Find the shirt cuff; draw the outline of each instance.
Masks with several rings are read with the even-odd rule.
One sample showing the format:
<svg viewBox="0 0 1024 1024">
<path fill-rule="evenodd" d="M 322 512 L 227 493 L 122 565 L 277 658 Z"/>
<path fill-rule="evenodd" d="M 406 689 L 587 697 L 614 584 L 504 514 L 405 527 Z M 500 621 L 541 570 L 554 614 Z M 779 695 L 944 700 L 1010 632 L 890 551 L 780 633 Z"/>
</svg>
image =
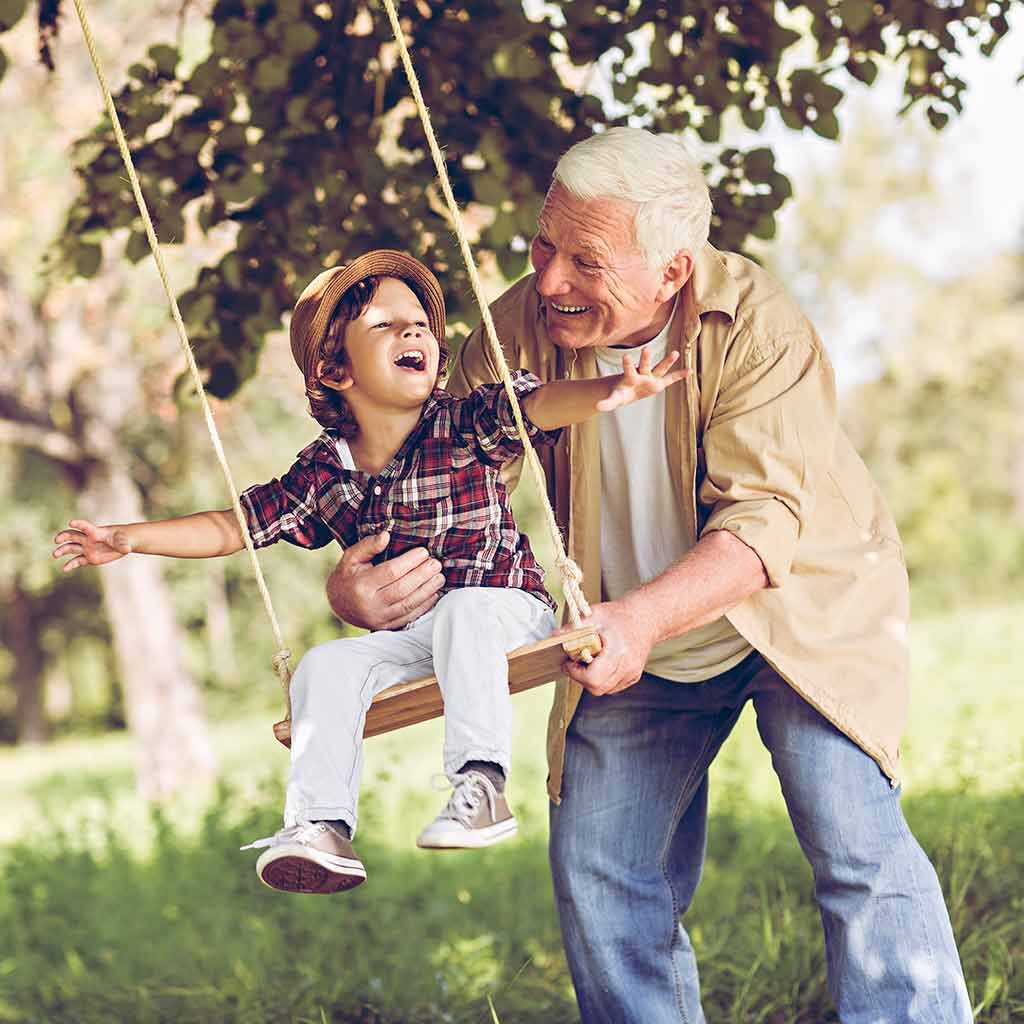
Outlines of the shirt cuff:
<svg viewBox="0 0 1024 1024">
<path fill-rule="evenodd" d="M 726 503 L 715 509 L 701 531 L 701 537 L 717 529 L 732 533 L 755 552 L 762 562 L 771 587 L 781 587 L 789 576 L 799 535 L 799 521 L 782 501 L 772 498 Z"/>
<path fill-rule="evenodd" d="M 543 386 L 543 381 L 528 371 L 520 369 L 510 373 L 515 394 L 531 441 L 539 445 L 554 445 L 560 437 L 563 428 L 559 427 L 551 430 L 544 430 L 536 425 L 530 418 L 523 405 L 524 399 L 534 391 Z M 503 400 L 499 408 L 499 416 L 502 420 L 504 428 L 510 437 L 518 438 L 514 415 L 502 384 L 497 384 Z"/>
</svg>

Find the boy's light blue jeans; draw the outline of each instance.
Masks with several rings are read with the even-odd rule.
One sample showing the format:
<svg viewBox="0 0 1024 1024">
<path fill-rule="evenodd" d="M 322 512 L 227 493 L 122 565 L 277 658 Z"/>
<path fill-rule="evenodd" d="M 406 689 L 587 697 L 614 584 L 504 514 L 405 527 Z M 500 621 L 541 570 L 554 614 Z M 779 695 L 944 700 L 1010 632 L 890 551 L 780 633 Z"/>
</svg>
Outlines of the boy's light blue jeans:
<svg viewBox="0 0 1024 1024">
<path fill-rule="evenodd" d="M 366 714 L 375 694 L 392 685 L 435 674 L 445 701 L 444 772 L 451 777 L 469 760 L 496 762 L 508 775 L 510 768 L 511 713 L 506 652 L 551 635 L 557 626 L 553 613 L 543 602 L 524 591 L 511 588 L 462 588 L 445 593 L 431 610 L 401 630 L 376 632 L 317 645 L 302 658 L 291 681 L 292 715 L 291 773 L 286 795 L 284 826 L 315 820 L 344 820 L 355 834 L 359 786 L 363 763 L 362 738 Z"/>
<path fill-rule="evenodd" d="M 585 693 L 568 731 L 561 805 L 551 806 L 551 861 L 562 935 L 584 1024 L 693 1024 L 704 1022 L 694 950 L 680 922 L 697 888 L 705 853 L 708 768 L 748 699 L 753 701 L 759 733 L 770 754 L 797 837 L 814 873 L 814 894 L 824 927 L 829 988 L 843 1024 L 961 1024 L 973 1020 L 951 926 L 935 871 L 907 827 L 900 805 L 900 795 L 872 760 L 791 689 L 759 655 L 753 654 L 733 669 L 701 684 L 678 683 L 647 675 L 623 692 L 598 698 Z"/>
</svg>

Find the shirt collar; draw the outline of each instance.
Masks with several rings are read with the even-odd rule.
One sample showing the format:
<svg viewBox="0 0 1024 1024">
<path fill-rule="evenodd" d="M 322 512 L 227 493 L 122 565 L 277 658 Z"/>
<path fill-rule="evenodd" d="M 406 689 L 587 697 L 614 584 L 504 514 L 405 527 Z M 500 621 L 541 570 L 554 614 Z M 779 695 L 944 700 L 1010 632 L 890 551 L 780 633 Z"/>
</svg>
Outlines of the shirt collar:
<svg viewBox="0 0 1024 1024">
<path fill-rule="evenodd" d="M 360 470 L 346 467 L 338 447 L 338 442 L 341 438 L 336 428 L 325 428 L 318 437 L 298 453 L 296 461 L 309 466 L 315 461 L 326 462 L 338 471 L 347 474 L 358 473 L 364 475 Z M 411 450 L 418 446 L 423 436 L 442 407 L 453 400 L 454 396 L 440 388 L 435 388 L 424 404 L 419 421 L 410 433 L 392 461 L 379 475 L 386 475 L 392 467 L 403 460 Z"/>
<path fill-rule="evenodd" d="M 729 272 L 720 251 L 707 242 L 695 258 L 693 272 L 686 287 L 689 291 L 694 310 L 699 317 L 713 311 L 723 313 L 734 321 L 739 301 L 739 289 L 735 280 Z"/>
</svg>

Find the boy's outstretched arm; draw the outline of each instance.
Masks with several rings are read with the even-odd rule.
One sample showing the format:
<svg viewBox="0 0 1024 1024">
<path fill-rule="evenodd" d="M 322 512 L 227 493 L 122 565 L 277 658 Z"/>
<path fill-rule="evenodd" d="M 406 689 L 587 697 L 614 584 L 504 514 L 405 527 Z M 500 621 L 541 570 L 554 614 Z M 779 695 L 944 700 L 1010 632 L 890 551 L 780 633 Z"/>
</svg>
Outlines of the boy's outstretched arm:
<svg viewBox="0 0 1024 1024">
<path fill-rule="evenodd" d="M 85 520 L 75 519 L 54 538 L 53 558 L 70 557 L 63 567 L 64 573 L 88 565 L 100 565 L 112 562 L 131 552 L 185 558 L 204 558 L 230 555 L 245 547 L 241 532 L 233 509 L 204 511 L 188 516 L 159 521 L 100 526 Z"/>
<path fill-rule="evenodd" d="M 599 412 L 607 412 L 626 404 L 658 394 L 691 374 L 689 369 L 671 370 L 679 357 L 678 351 L 671 352 L 654 367 L 650 366 L 649 354 L 646 350 L 641 353 L 639 364 L 635 366 L 628 352 L 623 355 L 623 374 L 584 380 L 562 380 L 545 383 L 526 397 L 522 407 L 532 423 L 543 430 L 552 430 L 584 421 Z"/>
</svg>

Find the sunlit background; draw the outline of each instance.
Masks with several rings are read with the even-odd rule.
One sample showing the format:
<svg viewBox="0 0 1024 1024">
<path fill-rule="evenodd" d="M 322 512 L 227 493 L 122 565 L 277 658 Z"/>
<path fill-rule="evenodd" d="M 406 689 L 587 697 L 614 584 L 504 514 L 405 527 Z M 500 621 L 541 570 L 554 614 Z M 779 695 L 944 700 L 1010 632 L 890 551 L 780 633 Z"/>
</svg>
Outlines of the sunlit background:
<svg viewBox="0 0 1024 1024">
<path fill-rule="evenodd" d="M 35 27 L 28 20 L 0 39 L 11 63 L 0 86 L 0 772 L 0 1020 L 558 1021 L 575 1019 L 547 881 L 544 737 L 549 688 L 516 698 L 516 761 L 510 789 L 522 830 L 514 846 L 438 859 L 413 851 L 413 838 L 444 797 L 430 786 L 440 766 L 441 725 L 433 722 L 368 742 L 361 844 L 371 883 L 349 896 L 311 903 L 261 891 L 239 843 L 276 828 L 288 758 L 269 731 L 281 708 L 272 636 L 244 554 L 219 564 L 153 560 L 145 577 L 102 589 L 95 571 L 64 576 L 50 557 L 52 535 L 73 515 L 160 517 L 228 504 L 199 408 L 178 384 L 183 365 L 151 259 L 129 264 L 120 241 L 104 240 L 102 269 L 87 281 L 52 269 L 54 242 L 77 189 L 71 145 L 97 122 L 102 103 L 69 5 L 51 74 L 35 61 Z M 1024 1020 L 1024 654 L 1024 84 L 1024 13 L 990 59 L 970 51 L 956 71 L 968 84 L 963 113 L 938 133 L 917 108 L 900 117 L 902 68 L 885 64 L 873 87 L 848 83 L 836 143 L 769 119 L 756 135 L 738 122 L 724 125 L 723 144 L 770 146 L 794 190 L 771 241 L 753 241 L 749 251 L 777 275 L 815 322 L 837 369 L 845 424 L 888 497 L 903 534 L 914 593 L 912 711 L 903 752 L 907 816 L 939 869 L 957 929 L 978 1021 Z M 709 1020 L 832 1021 L 810 881 L 749 710 L 713 768 L 711 842 L 704 886 L 687 921 L 701 960 Z M 317 431 L 304 412 L 301 385 L 282 333 L 270 337 L 255 377 L 232 400 L 213 404 L 238 487 L 276 475 Z M 209 31 L 196 4 L 93 0 L 100 54 L 114 84 L 148 45 L 179 37 L 185 53 L 202 51 Z M 281 545 L 260 555 L 287 644 L 296 652 L 340 634 L 322 594 L 336 551 L 299 552 Z M 133 739 L 125 695 L 154 675 L 188 682 L 164 726 L 182 755 L 155 767 Z M 166 252 L 173 285 L 182 291 L 230 239 L 193 233 Z M 111 626 L 116 615 L 161 629 L 166 645 L 159 663 L 141 664 Z M 550 558 L 530 495 L 516 494 L 520 520 L 544 559 Z M 587 86 L 611 105 L 612 87 L 598 66 Z M 110 457 L 104 474 L 91 473 L 85 442 Z M 490 261 L 488 287 L 497 295 L 504 284 Z M 164 794 L 156 817 L 146 795 Z"/>
</svg>

